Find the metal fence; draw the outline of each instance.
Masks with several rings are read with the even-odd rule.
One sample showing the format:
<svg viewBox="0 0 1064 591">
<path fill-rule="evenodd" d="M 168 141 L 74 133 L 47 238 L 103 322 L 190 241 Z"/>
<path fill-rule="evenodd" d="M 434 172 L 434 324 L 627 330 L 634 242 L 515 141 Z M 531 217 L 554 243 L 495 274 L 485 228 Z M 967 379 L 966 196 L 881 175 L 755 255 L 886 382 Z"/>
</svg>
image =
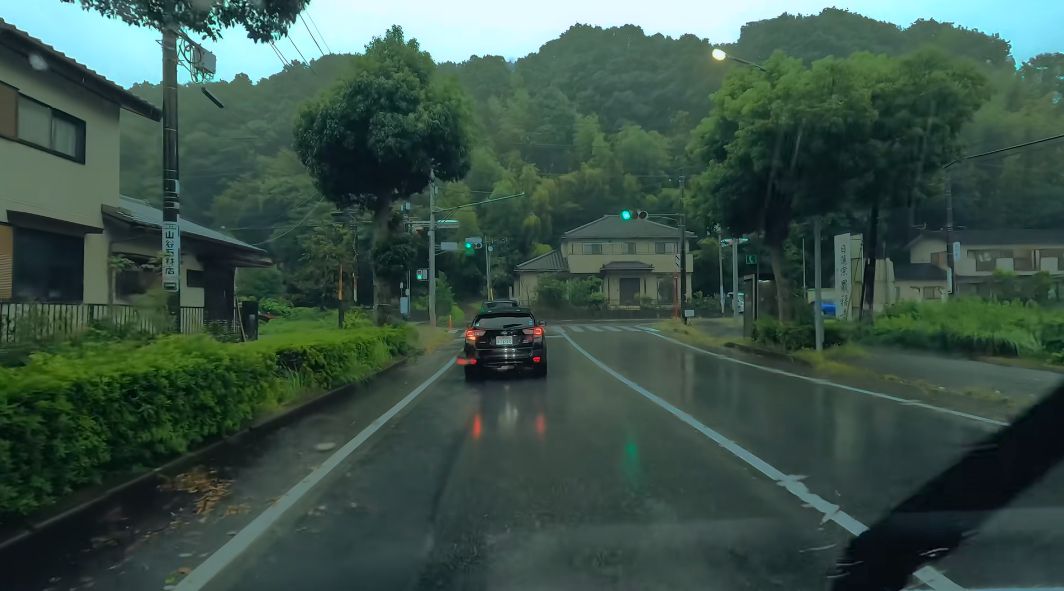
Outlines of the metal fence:
<svg viewBox="0 0 1064 591">
<path fill-rule="evenodd" d="M 97 323 L 106 323 L 128 329 L 157 334 L 167 331 L 169 317 L 160 311 L 144 309 L 128 305 L 0 302 L 0 345 L 39 340 L 55 337 L 69 337 L 82 332 Z M 206 320 L 204 307 L 182 307 L 180 311 L 181 332 L 189 335 L 206 331 L 238 338 L 240 330 L 234 314 L 229 320 Z"/>
</svg>

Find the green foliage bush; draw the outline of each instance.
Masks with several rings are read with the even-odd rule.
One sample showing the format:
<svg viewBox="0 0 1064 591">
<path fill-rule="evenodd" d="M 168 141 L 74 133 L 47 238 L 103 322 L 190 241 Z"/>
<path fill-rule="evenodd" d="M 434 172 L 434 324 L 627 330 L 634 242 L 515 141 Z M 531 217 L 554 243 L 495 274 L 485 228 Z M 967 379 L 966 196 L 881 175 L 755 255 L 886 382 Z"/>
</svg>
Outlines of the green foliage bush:
<svg viewBox="0 0 1064 591">
<path fill-rule="evenodd" d="M 1032 303 L 986 301 L 972 298 L 957 298 L 944 303 L 930 302 L 904 302 L 892 307 L 879 316 L 871 330 L 871 337 L 881 342 L 909 347 L 980 354 L 1016 356 L 1040 354 L 1045 351 L 1059 350 L 1064 344 L 1064 314 L 1058 311 L 1046 310 Z"/>
<path fill-rule="evenodd" d="M 248 425 L 258 411 L 273 408 L 295 394 L 289 384 L 309 384 L 322 390 L 369 377 L 394 357 L 407 351 L 410 334 L 403 328 L 366 328 L 357 330 L 314 330 L 239 344 L 225 344 L 204 335 L 162 337 L 140 347 L 126 343 L 89 345 L 67 354 L 36 354 L 22 367 L 0 369 L 0 516 L 23 515 L 45 506 L 79 486 L 99 481 L 103 475 L 155 463 L 189 450 L 202 442 L 232 433 Z"/>
<path fill-rule="evenodd" d="M 539 305 L 550 308 L 559 308 L 563 306 L 566 300 L 566 286 L 564 281 L 553 277 L 541 277 L 537 285 L 536 292 L 537 295 L 536 302 Z"/>
<path fill-rule="evenodd" d="M 792 351 L 807 348 L 815 348 L 815 328 L 813 324 L 803 323 L 780 323 L 776 318 L 763 318 L 758 320 L 755 326 L 753 335 L 754 341 L 760 344 Z M 824 347 L 831 347 L 841 345 L 851 340 L 854 335 L 854 329 L 852 324 L 838 321 L 824 320 Z"/>
</svg>

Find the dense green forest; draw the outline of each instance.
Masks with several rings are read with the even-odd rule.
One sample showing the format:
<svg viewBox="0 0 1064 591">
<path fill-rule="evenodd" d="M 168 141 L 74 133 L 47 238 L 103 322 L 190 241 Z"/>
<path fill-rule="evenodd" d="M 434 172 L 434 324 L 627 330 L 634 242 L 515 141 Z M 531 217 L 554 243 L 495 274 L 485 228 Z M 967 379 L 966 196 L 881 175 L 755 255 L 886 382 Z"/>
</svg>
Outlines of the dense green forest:
<svg viewBox="0 0 1064 591">
<path fill-rule="evenodd" d="M 527 196 L 489 207 L 463 210 L 457 217 L 463 227 L 442 240 L 478 235 L 507 239 L 495 252 L 495 286 L 504 289 L 514 264 L 550 249 L 564 231 L 625 207 L 679 211 L 681 179 L 696 180 L 706 166 L 692 147 L 695 128 L 712 113 L 711 95 L 744 66 L 709 59 L 713 46 L 760 63 L 779 51 L 806 64 L 830 56 L 844 58 L 860 51 L 896 57 L 934 48 L 988 80 L 986 99 L 960 130 L 962 153 L 973 153 L 1064 132 L 1064 54 L 1041 55 L 1018 65 L 1005 39 L 945 23 L 923 20 L 904 28 L 831 8 L 812 16 L 786 15 L 745 25 L 737 42 L 721 45 L 688 34 L 677 39 L 644 33 L 638 26 L 605 28 L 578 25 L 515 63 L 496 56 L 472 57 L 465 62 L 439 64 L 438 75 L 453 76 L 468 95 L 474 123 L 471 168 L 463 180 L 442 185 L 439 205 L 451 206 L 522 191 Z M 348 228 L 337 228 L 332 204 L 320 195 L 293 150 L 293 127 L 299 107 L 357 68 L 355 55 L 326 55 L 308 64 L 293 62 L 277 74 L 256 82 L 243 75 L 207 86 L 227 107 L 220 111 L 191 84 L 180 89 L 182 210 L 191 219 L 223 227 L 241 239 L 268 248 L 279 266 L 276 270 L 245 274 L 241 290 L 262 295 L 284 295 L 304 304 L 327 299 L 338 254 L 328 248 L 333 240 L 350 240 Z M 1064 146 L 1052 145 L 957 167 L 954 176 L 957 222 L 969 228 L 1064 227 L 1064 200 L 1058 196 L 1064 169 L 1058 165 Z M 160 192 L 160 141 L 158 127 L 131 116 L 123 120 L 122 187 L 123 193 L 156 201 Z M 934 183 L 911 207 L 886 207 L 882 215 L 888 250 L 897 250 L 909 237 L 914 224 L 937 229 L 943 225 L 943 199 Z M 440 267 L 459 296 L 471 297 L 483 291 L 482 257 L 438 256 Z M 704 239 L 696 253 L 695 290 L 716 293 L 717 241 Z M 716 220 L 695 203 L 706 200 L 707 183 L 689 182 L 686 203 L 691 229 L 703 236 Z M 848 207 L 835 211 L 825 232 L 865 230 L 868 210 Z M 801 238 L 810 237 L 805 219 L 798 215 L 783 247 L 786 263 L 799 274 Z M 135 93 L 158 103 L 161 92 L 157 85 L 135 85 Z M 421 219 L 427 214 L 424 194 L 413 198 L 411 216 Z M 369 227 L 358 237 L 368 250 Z M 427 260 L 422 240 L 417 260 Z"/>
</svg>

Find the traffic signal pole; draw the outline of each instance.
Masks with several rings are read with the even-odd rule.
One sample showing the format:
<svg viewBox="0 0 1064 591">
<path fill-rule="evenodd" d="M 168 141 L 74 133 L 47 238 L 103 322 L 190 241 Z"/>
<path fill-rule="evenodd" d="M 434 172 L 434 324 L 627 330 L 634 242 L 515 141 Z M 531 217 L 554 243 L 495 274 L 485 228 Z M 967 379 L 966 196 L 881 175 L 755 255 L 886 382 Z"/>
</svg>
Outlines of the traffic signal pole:
<svg viewBox="0 0 1064 591">
<path fill-rule="evenodd" d="M 485 268 L 486 290 L 486 300 L 489 301 L 492 299 L 491 292 L 491 243 L 485 236 L 483 243 L 485 254 Z"/>
<path fill-rule="evenodd" d="M 680 311 L 681 319 L 684 324 L 688 323 L 686 312 L 687 275 L 686 252 L 686 232 L 685 215 L 683 211 L 685 179 L 682 175 L 679 179 L 680 191 L 681 212 L 679 216 L 679 225 L 680 246 L 679 250 L 680 256 L 680 272 L 679 293 Z"/>
</svg>

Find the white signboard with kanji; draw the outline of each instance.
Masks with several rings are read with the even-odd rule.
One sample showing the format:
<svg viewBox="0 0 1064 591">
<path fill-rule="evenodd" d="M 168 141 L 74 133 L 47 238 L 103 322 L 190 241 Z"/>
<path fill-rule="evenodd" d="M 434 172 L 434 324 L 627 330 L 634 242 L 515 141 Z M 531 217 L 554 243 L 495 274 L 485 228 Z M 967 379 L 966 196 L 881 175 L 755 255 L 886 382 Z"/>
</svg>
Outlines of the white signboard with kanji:
<svg viewBox="0 0 1064 591">
<path fill-rule="evenodd" d="M 180 235 L 178 222 L 162 222 L 162 286 L 167 291 L 179 291 L 180 287 Z"/>
</svg>

